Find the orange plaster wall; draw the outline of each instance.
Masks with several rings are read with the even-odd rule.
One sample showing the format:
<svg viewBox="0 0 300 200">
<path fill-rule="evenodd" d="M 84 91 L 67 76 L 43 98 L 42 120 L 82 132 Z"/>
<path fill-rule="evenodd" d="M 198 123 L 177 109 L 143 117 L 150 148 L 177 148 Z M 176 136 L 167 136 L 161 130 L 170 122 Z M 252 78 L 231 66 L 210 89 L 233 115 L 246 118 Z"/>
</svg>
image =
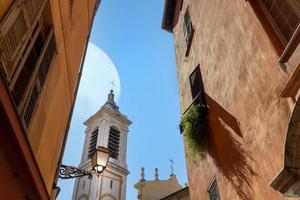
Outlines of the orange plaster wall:
<svg viewBox="0 0 300 200">
<path fill-rule="evenodd" d="M 248 1 L 233 0 L 229 1 L 212 0 L 208 1 L 189 0 L 184 3 L 178 22 L 173 31 L 174 35 L 180 99 L 181 113 L 187 109 L 191 102 L 191 95 L 189 81 L 189 76 L 196 66 L 200 64 L 209 110 L 209 118 L 211 130 L 209 134 L 211 143 L 210 152 L 205 160 L 187 160 L 187 167 L 191 200 L 208 199 L 207 189 L 213 178 L 217 178 L 221 199 L 241 199 L 246 200 L 275 199 L 286 199 L 278 192 L 271 188 L 270 183 L 283 166 L 283 158 L 286 132 L 291 110 L 286 99 L 280 97 L 280 93 L 290 73 L 285 72 L 278 63 L 278 56 L 269 38 Z M 195 30 L 189 55 L 185 57 L 185 46 L 183 32 L 183 17 L 185 9 L 189 5 L 192 22 Z"/>
<path fill-rule="evenodd" d="M 92 18 L 87 16 L 93 16 L 94 9 L 88 9 L 95 6 L 96 0 L 85 1 L 87 0 L 76 0 L 73 5 L 73 9 L 70 8 L 69 1 L 50 0 L 52 14 L 53 24 L 57 46 L 57 53 L 50 68 L 46 82 L 38 101 L 38 106 L 28 134 L 31 145 L 39 166 L 48 191 L 50 194 L 57 171 L 56 170 L 65 135 L 71 107 L 75 100 L 74 98 L 76 85 L 78 81 L 78 74 L 84 51 L 85 45 L 87 41 L 87 37 L 90 30 Z"/>
<path fill-rule="evenodd" d="M 6 13 L 11 6 L 14 1 L 15 0 L 6 0 L 4 1 L 0 1 L 0 20 L 2 20 L 2 18 Z"/>
</svg>

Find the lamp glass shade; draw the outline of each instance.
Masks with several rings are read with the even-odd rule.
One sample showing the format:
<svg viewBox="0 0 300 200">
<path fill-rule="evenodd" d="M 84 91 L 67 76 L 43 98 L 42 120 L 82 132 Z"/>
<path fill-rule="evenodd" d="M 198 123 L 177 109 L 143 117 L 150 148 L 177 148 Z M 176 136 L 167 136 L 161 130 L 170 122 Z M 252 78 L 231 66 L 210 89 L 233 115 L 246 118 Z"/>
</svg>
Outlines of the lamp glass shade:
<svg viewBox="0 0 300 200">
<path fill-rule="evenodd" d="M 96 150 L 92 156 L 91 159 L 92 164 L 92 168 L 98 172 L 98 173 L 102 172 L 107 165 L 109 158 L 110 154 L 108 149 L 104 147 L 100 146 L 98 146 Z"/>
</svg>

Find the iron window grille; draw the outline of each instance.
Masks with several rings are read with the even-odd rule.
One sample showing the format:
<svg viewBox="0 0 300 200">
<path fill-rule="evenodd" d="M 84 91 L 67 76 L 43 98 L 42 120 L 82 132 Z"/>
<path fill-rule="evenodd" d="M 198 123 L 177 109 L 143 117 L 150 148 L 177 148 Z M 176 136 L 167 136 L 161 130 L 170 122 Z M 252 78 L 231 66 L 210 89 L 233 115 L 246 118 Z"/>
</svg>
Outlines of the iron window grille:
<svg viewBox="0 0 300 200">
<path fill-rule="evenodd" d="M 216 178 L 214 178 L 208 189 L 209 197 L 210 200 L 220 200 L 219 190 L 218 187 Z"/>
</svg>

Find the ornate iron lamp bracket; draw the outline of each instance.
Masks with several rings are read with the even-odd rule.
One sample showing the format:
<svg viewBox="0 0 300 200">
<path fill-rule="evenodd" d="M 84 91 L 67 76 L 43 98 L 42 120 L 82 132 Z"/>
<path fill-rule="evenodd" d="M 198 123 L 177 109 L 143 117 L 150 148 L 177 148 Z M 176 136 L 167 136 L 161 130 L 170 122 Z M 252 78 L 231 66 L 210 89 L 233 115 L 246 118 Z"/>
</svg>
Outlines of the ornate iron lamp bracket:
<svg viewBox="0 0 300 200">
<path fill-rule="evenodd" d="M 64 179 L 75 178 L 84 176 L 88 176 L 89 179 L 92 179 L 92 172 L 86 171 L 82 169 L 71 166 L 63 165 L 60 166 L 59 174 L 59 178 Z"/>
</svg>

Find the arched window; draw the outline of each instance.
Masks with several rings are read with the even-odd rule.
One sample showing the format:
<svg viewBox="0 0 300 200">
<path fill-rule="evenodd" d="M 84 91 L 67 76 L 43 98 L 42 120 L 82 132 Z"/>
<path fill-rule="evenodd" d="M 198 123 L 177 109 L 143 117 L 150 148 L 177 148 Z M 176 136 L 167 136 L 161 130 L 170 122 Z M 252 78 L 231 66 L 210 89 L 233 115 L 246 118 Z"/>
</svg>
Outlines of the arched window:
<svg viewBox="0 0 300 200">
<path fill-rule="evenodd" d="M 119 148 L 120 136 L 120 132 L 114 128 L 111 127 L 109 133 L 108 147 L 110 154 L 111 157 L 117 160 L 119 155 Z"/>
<path fill-rule="evenodd" d="M 98 132 L 98 128 L 91 133 L 91 134 L 88 153 L 88 158 L 90 158 L 92 156 L 96 149 L 97 144 Z"/>
</svg>

